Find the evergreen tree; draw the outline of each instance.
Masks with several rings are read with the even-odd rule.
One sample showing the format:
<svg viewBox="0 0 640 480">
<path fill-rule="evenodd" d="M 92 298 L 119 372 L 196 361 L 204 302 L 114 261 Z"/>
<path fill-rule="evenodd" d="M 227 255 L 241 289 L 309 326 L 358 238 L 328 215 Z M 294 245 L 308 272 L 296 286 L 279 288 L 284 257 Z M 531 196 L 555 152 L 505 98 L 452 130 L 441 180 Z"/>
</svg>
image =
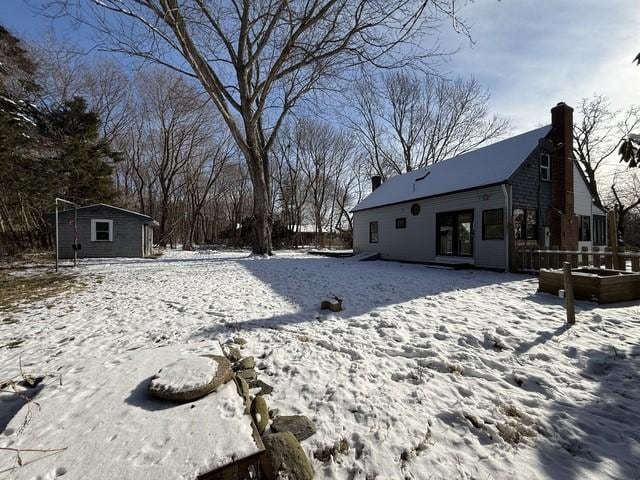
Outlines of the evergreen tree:
<svg viewBox="0 0 640 480">
<path fill-rule="evenodd" d="M 115 195 L 112 164 L 117 158 L 101 135 L 99 115 L 89 109 L 85 100 L 77 97 L 57 105 L 48 105 L 41 99 L 49 97 L 33 79 L 38 67 L 19 39 L 0 25 L 0 250 L 7 250 L 47 243 L 47 215 L 53 208 L 55 197 L 64 197 L 80 203 L 112 201 Z"/>
</svg>

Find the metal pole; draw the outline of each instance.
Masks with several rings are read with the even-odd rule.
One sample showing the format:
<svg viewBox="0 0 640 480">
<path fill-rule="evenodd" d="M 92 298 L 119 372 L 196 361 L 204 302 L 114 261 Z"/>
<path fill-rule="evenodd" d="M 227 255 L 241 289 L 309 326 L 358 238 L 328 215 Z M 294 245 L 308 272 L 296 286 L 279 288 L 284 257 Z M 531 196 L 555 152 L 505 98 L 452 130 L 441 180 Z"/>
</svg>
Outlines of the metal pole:
<svg viewBox="0 0 640 480">
<path fill-rule="evenodd" d="M 59 224 L 58 213 L 58 200 L 56 197 L 55 206 L 55 238 L 56 250 L 55 271 L 58 272 L 59 266 L 59 246 L 58 241 L 59 243 L 58 228 Z"/>
<path fill-rule="evenodd" d="M 61 198 L 55 197 L 55 224 L 56 222 L 55 231 L 56 252 L 55 271 L 58 272 L 59 268 L 59 206 L 59 202 L 62 202 L 71 205 L 75 206 L 75 221 L 74 219 L 75 238 L 74 243 L 78 244 L 77 243 L 77 209 L 78 205 L 76 203 L 65 200 Z M 74 252 L 74 266 L 77 266 L 77 254 L 78 253 Z"/>
<path fill-rule="evenodd" d="M 78 235 L 78 228 L 77 221 L 78 223 L 77 209 L 77 205 L 74 205 L 74 267 L 77 267 L 77 257 Z"/>
</svg>

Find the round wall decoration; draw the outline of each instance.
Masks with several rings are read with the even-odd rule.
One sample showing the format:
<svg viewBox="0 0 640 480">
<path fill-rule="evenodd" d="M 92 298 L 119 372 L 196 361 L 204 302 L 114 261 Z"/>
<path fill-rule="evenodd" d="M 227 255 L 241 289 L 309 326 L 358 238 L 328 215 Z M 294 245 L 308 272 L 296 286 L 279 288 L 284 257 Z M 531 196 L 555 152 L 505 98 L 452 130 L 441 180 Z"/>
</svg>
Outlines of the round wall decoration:
<svg viewBox="0 0 640 480">
<path fill-rule="evenodd" d="M 416 203 L 411 206 L 411 214 L 415 216 L 419 214 L 420 212 L 421 207 L 420 206 L 418 203 Z"/>
</svg>

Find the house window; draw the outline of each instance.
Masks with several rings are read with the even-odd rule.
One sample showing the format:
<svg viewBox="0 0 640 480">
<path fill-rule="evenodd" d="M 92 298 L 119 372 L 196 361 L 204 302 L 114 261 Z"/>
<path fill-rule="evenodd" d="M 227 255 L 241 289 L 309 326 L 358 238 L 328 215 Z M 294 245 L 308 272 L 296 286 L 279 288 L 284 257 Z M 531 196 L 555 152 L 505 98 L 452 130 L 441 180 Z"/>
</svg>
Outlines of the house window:
<svg viewBox="0 0 640 480">
<path fill-rule="evenodd" d="M 602 215 L 593 215 L 593 246 L 606 246 L 606 216 Z"/>
<path fill-rule="evenodd" d="M 591 216 L 580 216 L 580 222 L 579 241 L 587 241 L 585 242 L 591 241 Z"/>
<path fill-rule="evenodd" d="M 544 153 L 540 155 L 540 177 L 542 180 L 549 181 L 551 180 L 551 166 L 550 155 Z"/>
<path fill-rule="evenodd" d="M 91 241 L 112 241 L 113 237 L 113 224 L 112 220 L 92 219 L 91 222 Z"/>
<path fill-rule="evenodd" d="M 369 225 L 369 243 L 378 243 L 378 222 L 376 221 L 374 222 L 370 222 Z"/>
<path fill-rule="evenodd" d="M 533 209 L 514 208 L 513 213 L 514 234 L 515 240 L 537 240 L 538 236 L 537 215 L 537 211 Z"/>
<path fill-rule="evenodd" d="M 503 209 L 483 210 L 483 232 L 482 236 L 483 240 L 504 239 L 504 232 Z"/>
<path fill-rule="evenodd" d="M 438 255 L 455 256 L 473 256 L 473 210 L 466 211 L 439 213 L 436 216 L 436 247 Z"/>
<path fill-rule="evenodd" d="M 406 218 L 397 218 L 395 221 L 395 228 L 398 229 L 406 229 Z"/>
</svg>

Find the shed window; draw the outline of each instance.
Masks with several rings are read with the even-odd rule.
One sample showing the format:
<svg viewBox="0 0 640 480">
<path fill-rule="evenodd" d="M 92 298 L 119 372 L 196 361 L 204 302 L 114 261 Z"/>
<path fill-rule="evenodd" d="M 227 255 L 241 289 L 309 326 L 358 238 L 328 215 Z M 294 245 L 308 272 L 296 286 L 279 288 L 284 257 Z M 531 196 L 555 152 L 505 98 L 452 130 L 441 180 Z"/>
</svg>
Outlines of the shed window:
<svg viewBox="0 0 640 480">
<path fill-rule="evenodd" d="M 580 226 L 579 237 L 579 241 L 591 241 L 591 216 L 580 216 L 580 221 L 581 219 Z"/>
<path fill-rule="evenodd" d="M 504 239 L 504 232 L 503 209 L 483 210 L 483 240 Z"/>
<path fill-rule="evenodd" d="M 397 218 L 395 221 L 395 228 L 398 229 L 406 229 L 406 218 Z"/>
<path fill-rule="evenodd" d="M 369 225 L 369 243 L 378 243 L 378 222 L 376 221 L 374 222 L 370 222 Z"/>
<path fill-rule="evenodd" d="M 112 220 L 92 219 L 91 222 L 91 241 L 112 241 L 113 237 L 113 224 Z"/>
<path fill-rule="evenodd" d="M 540 154 L 540 177 L 542 180 L 549 181 L 551 180 L 551 171 L 550 173 L 551 168 L 550 155 L 548 154 Z"/>
<path fill-rule="evenodd" d="M 514 208 L 513 213 L 514 235 L 516 240 L 537 240 L 538 236 L 537 227 L 537 211 L 534 209 Z"/>
</svg>

